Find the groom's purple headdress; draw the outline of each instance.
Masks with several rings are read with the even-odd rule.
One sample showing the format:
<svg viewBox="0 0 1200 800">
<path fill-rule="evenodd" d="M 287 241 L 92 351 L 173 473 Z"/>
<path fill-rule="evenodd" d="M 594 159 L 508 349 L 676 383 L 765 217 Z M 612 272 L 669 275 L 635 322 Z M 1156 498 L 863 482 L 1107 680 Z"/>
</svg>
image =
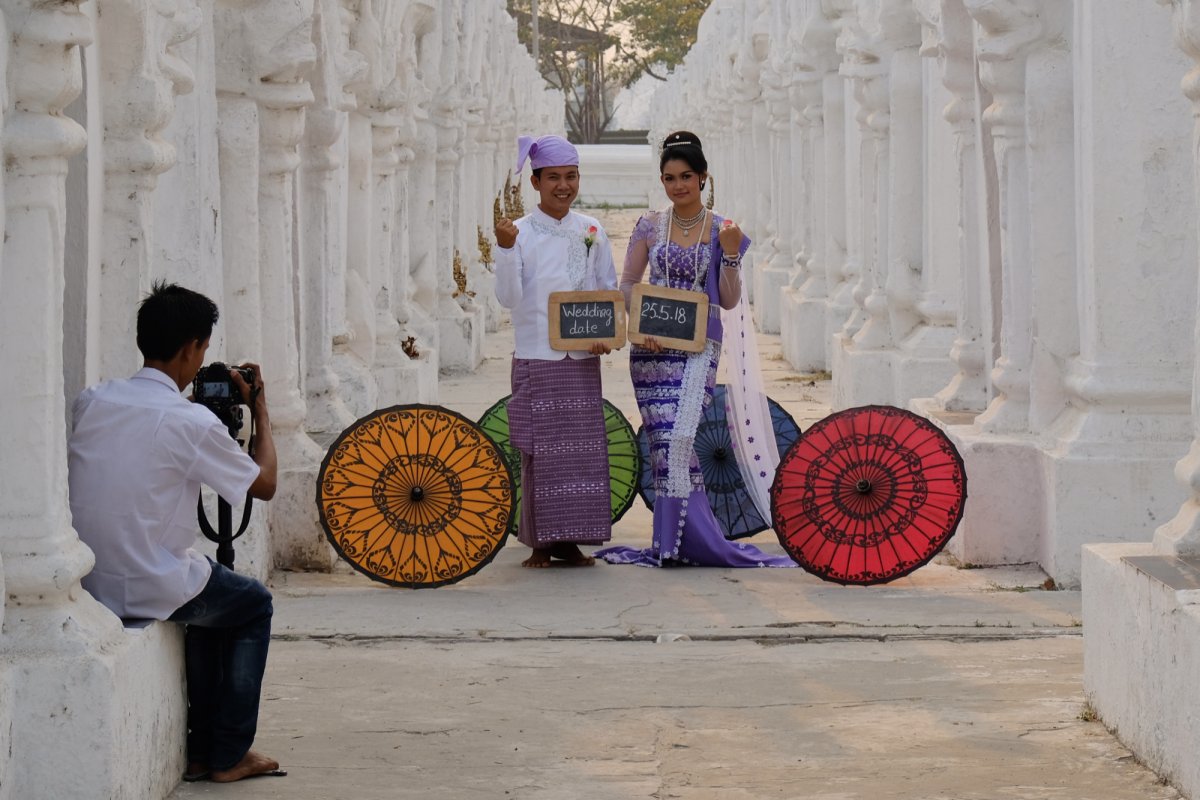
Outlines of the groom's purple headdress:
<svg viewBox="0 0 1200 800">
<path fill-rule="evenodd" d="M 518 157 L 516 170 L 519 175 L 528 159 L 535 170 L 545 167 L 562 166 L 579 166 L 579 156 L 576 147 L 559 135 L 545 135 L 535 140 L 532 136 L 520 136 L 518 140 Z"/>
</svg>

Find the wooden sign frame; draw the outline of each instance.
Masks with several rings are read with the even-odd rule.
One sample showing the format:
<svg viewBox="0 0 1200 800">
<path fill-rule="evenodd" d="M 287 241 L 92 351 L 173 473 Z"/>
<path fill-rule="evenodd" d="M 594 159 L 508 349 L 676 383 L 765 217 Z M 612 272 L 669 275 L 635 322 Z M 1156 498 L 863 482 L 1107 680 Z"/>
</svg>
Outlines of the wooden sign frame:
<svg viewBox="0 0 1200 800">
<path fill-rule="evenodd" d="M 557 351 L 588 351 L 594 344 L 601 343 L 613 350 L 617 350 L 625 346 L 627 324 L 624 294 L 616 290 L 553 292 L 549 294 L 548 313 L 548 322 L 550 346 Z M 608 337 L 580 338 L 574 337 L 563 337 L 561 329 L 561 305 L 573 303 L 609 303 L 613 303 L 615 336 Z"/>
<path fill-rule="evenodd" d="M 635 344 L 643 344 L 647 336 L 653 336 L 662 347 L 689 352 L 701 352 L 706 345 L 709 311 L 709 297 L 702 292 L 665 287 L 647 283 L 639 283 L 633 287 L 629 318 L 629 341 Z M 646 302 L 655 298 L 695 303 L 697 307 L 696 322 L 691 338 L 677 338 L 651 334 L 644 334 L 640 331 L 641 323 L 641 313 Z"/>
</svg>

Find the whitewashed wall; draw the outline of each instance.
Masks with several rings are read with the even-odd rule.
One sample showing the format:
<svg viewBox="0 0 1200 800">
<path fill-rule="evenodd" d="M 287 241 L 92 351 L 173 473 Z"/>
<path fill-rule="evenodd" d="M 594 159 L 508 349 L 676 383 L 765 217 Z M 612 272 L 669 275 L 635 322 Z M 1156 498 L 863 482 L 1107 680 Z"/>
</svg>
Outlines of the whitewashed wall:
<svg viewBox="0 0 1200 800">
<path fill-rule="evenodd" d="M 9 376 L 0 459 L 0 597 L 0 797 L 144 798 L 168 795 L 181 772 L 184 715 L 181 640 L 173 625 L 127 630 L 78 585 L 94 561 L 71 527 L 66 495 L 66 411 L 79 390 L 101 379 L 128 376 L 141 365 L 132 332 L 137 303 L 155 279 L 168 279 L 205 292 L 222 306 L 210 356 L 263 364 L 280 458 L 280 492 L 237 545 L 239 570 L 262 577 L 274 568 L 328 569 L 333 556 L 318 526 L 312 488 L 325 445 L 347 424 L 378 406 L 437 399 L 439 371 L 473 369 L 481 359 L 490 273 L 479 263 L 478 230 L 491 228 L 491 203 L 513 161 L 517 133 L 563 130 L 561 99 L 546 89 L 500 0 L 154 0 L 92 0 L 48 5 L 30 0 L 3 0 L 0 59 L 7 67 L 0 97 L 4 242 L 0 252 L 0 361 Z M 454 249 L 460 250 L 475 299 L 459 291 L 451 271 Z"/>
<path fill-rule="evenodd" d="M 1145 761 L 1192 796 L 1200 795 L 1197 749 L 1197 591 L 1200 585 L 1200 405 L 1196 364 L 1197 270 L 1194 105 L 1199 99 L 1200 20 L 1193 0 L 1099 3 L 1081 0 L 716 0 L 705 15 L 696 47 L 655 98 L 654 134 L 690 127 L 704 138 L 720 190 L 717 203 L 755 236 L 752 282 L 759 326 L 781 334 L 785 356 L 800 371 L 832 370 L 837 407 L 884 403 L 913 408 L 941 425 L 964 455 L 971 489 L 964 520 L 948 550 L 966 563 L 1038 562 L 1060 586 L 1084 588 L 1086 692 L 1101 716 Z M 785 86 L 792 100 L 791 137 L 780 137 Z M 695 114 L 699 99 L 719 103 L 722 114 Z"/>
<path fill-rule="evenodd" d="M 1190 372 L 1196 284 L 1194 202 L 1188 181 L 1190 128 L 1187 100 L 1172 84 L 1185 56 L 1170 46 L 1167 17 L 1149 0 L 1116 10 L 1067 0 L 716 0 L 704 16 L 696 46 L 655 99 L 654 137 L 676 128 L 693 128 L 704 140 L 718 188 L 717 208 L 738 220 L 755 241 L 748 264 L 758 327 L 781 335 L 785 356 L 800 371 L 832 370 L 837 407 L 882 403 L 915 408 L 940 422 L 962 450 L 971 480 L 971 500 L 950 552 L 971 563 L 1039 562 L 1062 586 L 1079 585 L 1081 545 L 1090 541 L 1147 541 L 1185 497 L 1170 473 L 1191 439 Z"/>
</svg>

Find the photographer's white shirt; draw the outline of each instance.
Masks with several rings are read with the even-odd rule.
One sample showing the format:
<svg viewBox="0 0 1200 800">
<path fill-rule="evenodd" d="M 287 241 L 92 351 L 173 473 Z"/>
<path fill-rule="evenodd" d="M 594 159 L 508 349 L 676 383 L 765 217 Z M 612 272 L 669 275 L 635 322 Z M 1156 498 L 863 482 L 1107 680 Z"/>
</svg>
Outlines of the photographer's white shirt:
<svg viewBox="0 0 1200 800">
<path fill-rule="evenodd" d="M 594 358 L 588 351 L 555 351 L 550 347 L 548 309 L 549 293 L 561 291 L 616 290 L 617 283 L 610 242 L 598 220 L 572 210 L 560 221 L 535 208 L 531 213 L 514 222 L 519 231 L 515 245 L 511 248 L 496 247 L 495 294 L 501 305 L 511 310 L 515 341 L 514 356 L 521 359 L 560 360 L 568 356 L 575 359 Z"/>
<path fill-rule="evenodd" d="M 210 410 L 183 397 L 172 379 L 158 369 L 144 368 L 129 379 L 109 381 L 83 391 L 73 406 L 73 429 L 68 442 L 70 503 L 74 527 L 96 556 L 95 569 L 82 580 L 84 588 L 121 618 L 165 619 L 202 590 L 212 571 L 208 560 L 192 548 L 198 534 L 197 505 L 201 484 L 210 486 L 233 505 L 240 505 L 260 470 Z"/>
</svg>

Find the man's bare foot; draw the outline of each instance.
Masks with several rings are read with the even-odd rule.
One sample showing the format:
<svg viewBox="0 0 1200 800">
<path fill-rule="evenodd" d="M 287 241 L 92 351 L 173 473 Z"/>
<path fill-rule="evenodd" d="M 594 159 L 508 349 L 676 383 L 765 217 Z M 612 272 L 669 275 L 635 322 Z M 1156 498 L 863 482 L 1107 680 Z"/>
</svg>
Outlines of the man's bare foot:
<svg viewBox="0 0 1200 800">
<path fill-rule="evenodd" d="M 238 763 L 228 770 L 219 770 L 211 772 L 211 781 L 221 783 L 232 782 L 260 775 L 286 775 L 279 768 L 279 763 L 273 759 L 254 751 L 249 751 Z"/>
<path fill-rule="evenodd" d="M 534 548 L 530 557 L 523 561 L 521 565 L 528 568 L 545 568 L 551 566 L 551 550 L 546 549 Z"/>
<path fill-rule="evenodd" d="M 552 557 L 559 560 L 559 565 L 571 567 L 586 567 L 594 565 L 595 561 L 594 557 L 586 555 L 580 551 L 577 545 L 567 542 L 562 542 L 552 545 L 549 552 Z"/>
</svg>

